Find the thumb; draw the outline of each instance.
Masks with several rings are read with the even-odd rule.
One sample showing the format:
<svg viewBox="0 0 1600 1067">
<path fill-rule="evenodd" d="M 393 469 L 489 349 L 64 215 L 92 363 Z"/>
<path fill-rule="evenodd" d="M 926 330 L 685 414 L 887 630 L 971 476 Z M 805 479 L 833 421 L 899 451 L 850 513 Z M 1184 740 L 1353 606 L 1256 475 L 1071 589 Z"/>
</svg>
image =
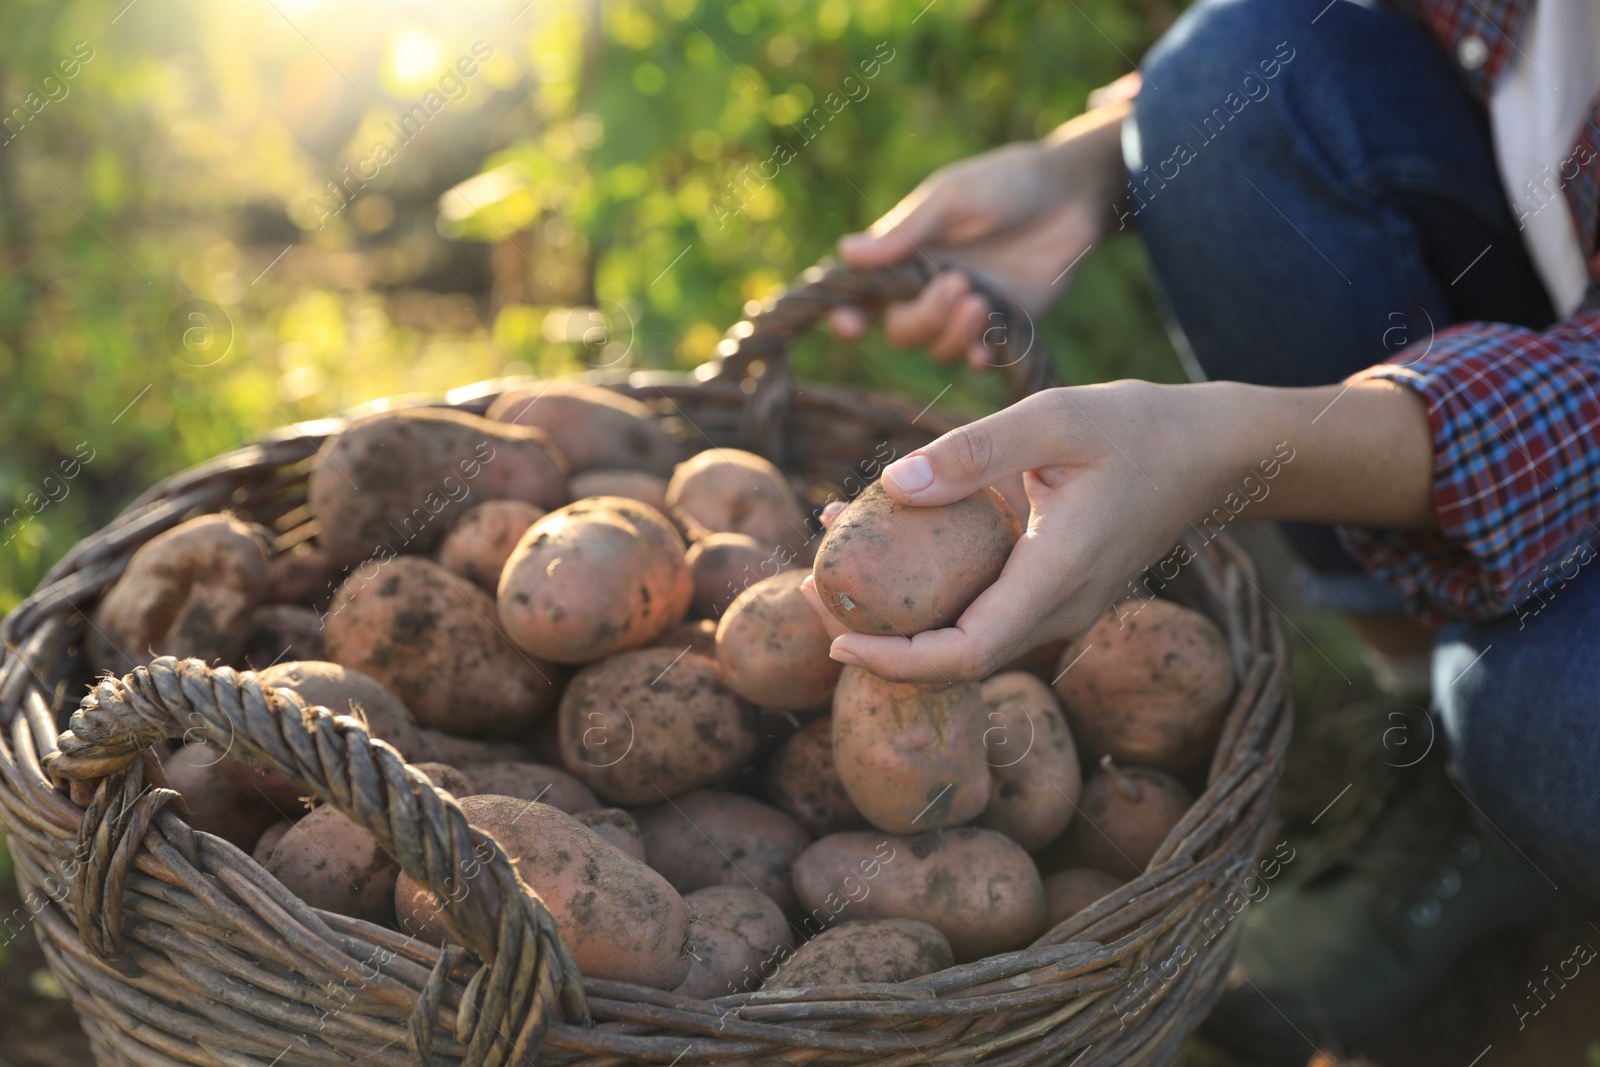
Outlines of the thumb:
<svg viewBox="0 0 1600 1067">
<path fill-rule="evenodd" d="M 886 466 L 882 476 L 883 487 L 891 497 L 903 503 L 925 506 L 953 503 L 1010 476 L 1059 462 L 1062 457 L 1050 455 L 1051 443 L 1060 441 L 1060 427 L 1049 424 L 1056 416 L 1052 407 L 1041 404 L 1038 394 L 997 413 L 957 428 Z"/>
<path fill-rule="evenodd" d="M 864 268 L 882 267 L 904 260 L 916 253 L 921 245 L 938 245 L 946 220 L 940 197 L 914 194 L 875 223 L 867 232 L 847 234 L 838 240 L 838 249 L 841 257 L 848 265 Z"/>
</svg>

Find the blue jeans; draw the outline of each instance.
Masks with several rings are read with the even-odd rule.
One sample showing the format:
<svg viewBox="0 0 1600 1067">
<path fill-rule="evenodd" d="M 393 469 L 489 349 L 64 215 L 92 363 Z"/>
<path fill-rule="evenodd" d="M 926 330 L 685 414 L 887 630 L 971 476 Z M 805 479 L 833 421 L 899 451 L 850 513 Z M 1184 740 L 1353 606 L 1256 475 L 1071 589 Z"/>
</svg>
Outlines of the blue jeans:
<svg viewBox="0 0 1600 1067">
<path fill-rule="evenodd" d="M 1466 89 L 1452 60 L 1425 31 L 1383 8 L 1343 0 L 1204 0 L 1190 8 L 1142 62 L 1145 83 L 1124 141 L 1130 181 L 1128 223 L 1138 228 L 1147 247 L 1161 297 L 1181 333 L 1185 362 L 1204 377 L 1285 386 L 1332 384 L 1457 321 L 1486 320 L 1543 328 L 1555 314 L 1522 243 L 1497 174 L 1485 112 Z M 1547 596 L 1540 614 L 1447 629 L 1436 652 L 1436 694 L 1465 789 L 1481 812 L 1557 882 L 1600 897 L 1600 580 L 1584 572 Z M 1363 576 L 1326 527 L 1298 526 L 1286 532 L 1345 610 L 1377 611 L 1396 603 Z"/>
</svg>

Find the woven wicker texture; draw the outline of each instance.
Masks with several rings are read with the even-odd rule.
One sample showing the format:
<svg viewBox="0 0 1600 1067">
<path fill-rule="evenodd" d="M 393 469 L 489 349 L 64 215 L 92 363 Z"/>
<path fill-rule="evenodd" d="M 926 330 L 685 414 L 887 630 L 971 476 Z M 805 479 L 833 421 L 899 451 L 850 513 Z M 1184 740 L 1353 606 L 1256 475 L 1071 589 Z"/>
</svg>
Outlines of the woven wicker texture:
<svg viewBox="0 0 1600 1067">
<path fill-rule="evenodd" d="M 72 548 L 0 627 L 0 810 L 31 922 L 103 1065 L 440 1064 L 491 1067 L 503 1064 L 940 1064 L 1158 1064 L 1170 1062 L 1219 994 L 1239 927 L 1230 919 L 1266 836 L 1290 727 L 1285 633 L 1257 589 L 1250 561 L 1224 536 L 1190 546 L 1195 557 L 1178 584 L 1185 601 L 1210 615 L 1226 634 L 1240 682 L 1203 792 L 1139 878 L 1049 932 L 1031 947 L 897 985 L 755 992 L 696 1002 L 666 992 L 578 975 L 545 910 L 488 836 L 470 827 L 456 804 L 353 719 L 306 707 L 291 692 L 263 688 L 251 673 L 164 658 L 121 679 L 89 679 L 78 652 L 87 614 L 141 544 L 194 515 L 226 510 L 275 529 L 284 548 L 316 535 L 305 506 L 305 482 L 322 442 L 346 421 L 330 419 L 289 428 L 157 484 L 104 529 Z M 932 270 L 919 264 L 871 274 L 822 265 L 728 332 L 716 362 L 692 376 L 651 373 L 589 377 L 652 406 L 691 447 L 747 447 L 776 459 L 816 503 L 861 489 L 865 459 L 914 449 L 961 421 L 896 398 L 791 381 L 784 358 L 790 341 L 838 303 L 877 304 L 917 292 Z M 239 848 L 185 824 L 149 747 L 184 736 L 286 774 L 372 831 L 412 878 L 435 889 L 460 946 L 444 952 L 387 928 L 306 907 Z M 1016 396 L 1046 385 L 1048 361 L 1017 310 L 1000 303 L 1005 327 L 988 340 Z M 458 389 L 445 403 L 480 414 L 508 383 Z M 471 862 L 482 863 L 494 892 L 456 893 L 457 875 Z"/>
</svg>

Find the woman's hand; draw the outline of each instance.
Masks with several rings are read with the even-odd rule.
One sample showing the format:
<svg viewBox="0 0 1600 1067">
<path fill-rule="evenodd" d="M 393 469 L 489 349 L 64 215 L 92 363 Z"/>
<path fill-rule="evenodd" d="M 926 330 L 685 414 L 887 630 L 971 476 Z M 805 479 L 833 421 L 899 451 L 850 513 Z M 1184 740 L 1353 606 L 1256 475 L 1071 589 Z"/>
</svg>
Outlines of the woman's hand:
<svg viewBox="0 0 1600 1067">
<path fill-rule="evenodd" d="M 951 627 L 898 638 L 848 632 L 823 607 L 809 578 L 803 589 L 833 636 L 832 657 L 891 680 L 945 684 L 982 678 L 1031 647 L 1080 633 L 1113 604 L 1134 592 L 1133 582 L 1191 531 L 1219 529 L 1234 518 L 1285 519 L 1425 529 L 1433 525 L 1431 439 L 1425 405 L 1414 392 L 1385 381 L 1363 381 L 1312 389 L 1276 389 L 1225 382 L 1173 387 L 1123 380 L 1109 384 L 1048 390 L 959 429 L 889 465 L 882 474 L 885 491 L 904 504 L 937 505 L 957 500 L 1022 471 L 1032 513 L 998 580 Z"/>
<path fill-rule="evenodd" d="M 1040 314 L 1064 292 L 1070 270 L 1104 236 L 1114 218 L 1112 205 L 1124 183 L 1119 130 L 1130 105 L 1123 101 L 1075 118 L 1045 140 L 1007 145 L 945 167 L 932 174 L 864 234 L 846 235 L 838 244 L 844 261 L 858 267 L 884 266 L 916 254 L 965 269 L 1006 294 L 1030 315 Z M 935 359 L 949 363 L 965 353 L 975 368 L 988 360 L 981 340 L 991 310 L 985 300 L 972 292 L 966 272 L 947 270 L 912 301 L 889 307 L 885 324 L 889 341 L 903 348 L 926 346 Z M 867 315 L 858 308 L 839 308 L 830 316 L 834 331 L 852 338 L 866 331 Z"/>
</svg>

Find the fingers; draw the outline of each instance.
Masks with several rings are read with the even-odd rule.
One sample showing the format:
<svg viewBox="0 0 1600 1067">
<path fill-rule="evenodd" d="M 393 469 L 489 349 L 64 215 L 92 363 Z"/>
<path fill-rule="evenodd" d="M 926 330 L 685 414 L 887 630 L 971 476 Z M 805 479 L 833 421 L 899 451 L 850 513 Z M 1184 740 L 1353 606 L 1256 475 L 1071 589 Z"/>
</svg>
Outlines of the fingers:
<svg viewBox="0 0 1600 1067">
<path fill-rule="evenodd" d="M 891 305 L 886 315 L 886 333 L 891 343 L 902 348 L 927 347 L 935 360 L 948 364 L 966 355 L 975 368 L 985 366 L 982 344 L 977 341 L 990 310 L 985 300 L 971 293 L 967 277 L 950 271 L 926 286 L 921 294 L 912 301 Z M 838 240 L 840 258 L 852 266 L 867 268 L 885 266 L 947 244 L 951 196 L 940 195 L 941 183 L 932 182 L 906 198 L 865 233 L 848 234 Z M 854 339 L 866 330 L 866 318 L 857 308 L 829 316 L 835 334 Z"/>
<path fill-rule="evenodd" d="M 927 284 L 915 299 L 890 306 L 885 317 L 885 333 L 892 344 L 902 348 L 928 347 L 933 356 L 943 363 L 959 357 L 966 347 L 962 332 L 970 328 L 967 323 L 972 320 L 982 321 L 987 309 L 986 302 L 970 292 L 970 283 L 962 273 L 951 271 L 942 274 Z"/>
<path fill-rule="evenodd" d="M 880 232 L 856 233 L 846 235 L 840 238 L 837 245 L 841 258 L 849 265 L 864 268 L 872 268 L 890 265 L 916 253 L 917 239 L 911 230 L 897 225 Z"/>
<path fill-rule="evenodd" d="M 885 332 L 891 343 L 902 348 L 926 347 L 933 358 L 942 363 L 953 362 L 966 355 L 974 367 L 980 369 L 987 365 L 987 355 L 980 336 L 992 312 L 986 299 L 971 292 L 969 280 L 961 273 L 950 271 L 930 282 L 915 299 L 889 305 L 885 317 Z M 863 336 L 870 322 L 867 312 L 860 307 L 842 306 L 829 312 L 829 325 L 835 335 L 849 340 Z"/>
<path fill-rule="evenodd" d="M 899 502 L 925 506 L 952 503 L 1014 474 L 1070 461 L 1066 444 L 1068 424 L 1053 389 L 1028 398 L 997 413 L 956 429 L 885 467 L 882 479 L 885 490 Z"/>
<path fill-rule="evenodd" d="M 836 336 L 847 339 L 855 339 L 864 335 L 869 323 L 869 318 L 865 311 L 860 308 L 852 306 L 840 306 L 829 312 L 829 324 L 832 331 Z"/>
<path fill-rule="evenodd" d="M 841 258 L 849 265 L 866 268 L 886 266 L 917 254 L 919 245 L 937 244 L 948 223 L 948 203 L 951 197 L 937 195 L 937 181 L 921 185 L 871 226 L 867 232 L 848 234 L 840 238 L 837 245 Z"/>
<path fill-rule="evenodd" d="M 928 346 L 930 354 L 939 362 L 953 362 L 970 353 L 975 340 L 980 336 L 990 311 L 988 303 L 985 299 L 975 294 L 968 293 L 954 304 L 938 337 Z"/>
</svg>

